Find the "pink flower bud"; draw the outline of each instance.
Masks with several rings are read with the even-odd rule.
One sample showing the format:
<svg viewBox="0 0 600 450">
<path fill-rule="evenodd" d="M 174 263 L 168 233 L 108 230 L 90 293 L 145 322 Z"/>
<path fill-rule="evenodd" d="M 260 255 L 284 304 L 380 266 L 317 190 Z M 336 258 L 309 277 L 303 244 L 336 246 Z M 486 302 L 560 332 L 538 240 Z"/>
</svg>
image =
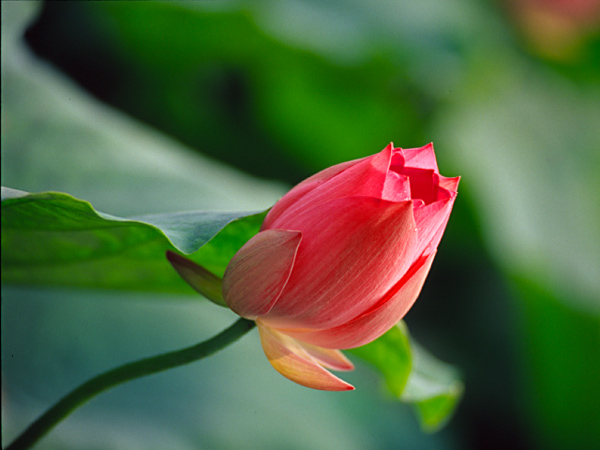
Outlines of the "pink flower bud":
<svg viewBox="0 0 600 450">
<path fill-rule="evenodd" d="M 459 178 L 444 178 L 439 173 L 432 145 L 411 149 L 394 148 L 392 143 L 378 154 L 325 169 L 296 186 L 274 205 L 258 233 L 231 259 L 223 280 L 223 297 L 228 306 L 239 315 L 257 322 L 265 354 L 274 367 L 285 376 L 302 385 L 324 390 L 347 390 L 353 388 L 324 369 L 350 370 L 354 367 L 339 350 L 361 346 L 381 336 L 404 316 L 416 299 L 423 285 L 452 209 Z"/>
</svg>

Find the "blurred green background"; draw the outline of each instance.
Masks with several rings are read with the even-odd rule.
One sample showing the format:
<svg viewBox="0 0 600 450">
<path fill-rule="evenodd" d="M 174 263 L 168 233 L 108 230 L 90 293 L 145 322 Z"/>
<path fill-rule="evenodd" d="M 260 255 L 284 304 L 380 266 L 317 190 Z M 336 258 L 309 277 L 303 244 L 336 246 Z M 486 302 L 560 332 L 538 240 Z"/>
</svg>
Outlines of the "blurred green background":
<svg viewBox="0 0 600 450">
<path fill-rule="evenodd" d="M 198 209 L 258 209 L 268 207 L 293 184 L 328 165 L 378 152 L 391 141 L 404 148 L 434 142 L 442 175 L 462 177 L 458 200 L 431 274 L 417 303 L 405 319 L 413 335 L 437 356 L 463 369 L 466 395 L 449 425 L 438 434 L 422 434 L 409 408 L 386 396 L 375 373 L 362 364 L 346 378 L 359 389 L 345 394 L 309 391 L 282 378 L 265 361 L 255 333 L 207 361 L 121 386 L 84 406 L 40 444 L 39 448 L 115 449 L 119 448 L 394 449 L 600 449 L 600 17 L 598 1 L 424 0 L 418 2 L 304 1 L 239 1 L 211 2 L 2 2 L 2 185 L 33 192 L 57 189 L 89 201 L 100 211 L 121 216 Z M 139 357 L 189 345 L 222 330 L 235 316 L 202 301 L 158 295 L 2 285 L 2 391 L 3 445 L 66 391 L 102 370 Z"/>
</svg>

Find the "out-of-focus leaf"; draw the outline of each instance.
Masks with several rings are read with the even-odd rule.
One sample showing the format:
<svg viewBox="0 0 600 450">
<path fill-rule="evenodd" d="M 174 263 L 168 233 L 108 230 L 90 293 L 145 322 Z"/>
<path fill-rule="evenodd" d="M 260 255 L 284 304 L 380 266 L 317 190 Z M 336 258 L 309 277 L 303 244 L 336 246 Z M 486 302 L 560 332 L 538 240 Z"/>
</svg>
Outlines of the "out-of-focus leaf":
<svg viewBox="0 0 600 450">
<path fill-rule="evenodd" d="M 405 323 L 401 322 L 396 326 L 391 329 L 379 338 L 366 345 L 350 350 L 349 351 L 377 368 L 383 375 L 388 388 L 394 396 L 400 397 L 405 387 L 410 374 L 412 361 L 408 332 Z"/>
<path fill-rule="evenodd" d="M 449 420 L 462 396 L 464 387 L 457 370 L 453 367 L 435 358 L 416 342 L 411 339 L 412 369 L 405 388 L 401 396 L 402 401 L 414 403 L 423 429 L 430 431 L 435 431 L 439 429 Z"/>
<path fill-rule="evenodd" d="M 523 323 L 517 341 L 528 380 L 522 397 L 541 448 L 597 448 L 600 444 L 600 415 L 598 394 L 600 333 L 600 154 L 600 91 L 598 82 L 576 84 L 548 68 L 523 59 L 506 49 L 492 51 L 488 48 L 473 52 L 471 77 L 457 93 L 461 100 L 440 110 L 436 133 L 450 148 L 446 162 L 459 169 L 464 181 L 464 192 L 472 201 L 481 223 L 482 235 L 493 257 L 514 288 Z"/>
<path fill-rule="evenodd" d="M 460 448 L 450 433 L 422 434 L 410 416 L 410 408 L 396 407 L 370 387 L 374 377 L 366 370 L 353 371 L 352 382 L 360 388 L 347 395 L 331 395 L 297 385 L 278 374 L 266 360 L 255 331 L 205 363 L 194 364 L 133 382 L 103 394 L 73 414 L 39 444 L 39 450 L 125 449 L 163 450 L 218 449 L 279 450 L 386 450 L 397 447 L 397 442 L 407 442 L 410 449 L 444 450 Z M 171 301 L 171 295 L 59 288 L 47 289 L 2 285 L 2 371 L 3 395 L 2 442 L 6 445 L 49 406 L 87 378 L 113 367 L 142 357 L 187 346 L 216 334 L 236 320 L 234 313 L 206 302 Z"/>
<path fill-rule="evenodd" d="M 463 384 L 456 369 L 451 366 L 436 359 L 411 338 L 403 321 L 380 337 L 367 345 L 349 351 L 368 362 L 383 374 L 387 387 L 393 395 L 403 402 L 414 405 L 422 428 L 427 431 L 435 431 L 442 427 L 451 417 L 462 395 L 464 389 Z"/>
<path fill-rule="evenodd" d="M 597 121 L 600 116 L 600 90 L 597 84 L 576 86 L 548 70 L 523 61 L 513 54 L 495 54 L 491 60 L 488 52 L 474 63 L 472 78 L 466 82 L 460 94 L 463 101 L 440 111 L 440 119 L 435 133 L 451 147 L 447 162 L 460 172 L 466 182 L 465 189 L 476 203 L 476 211 L 483 225 L 482 230 L 492 253 L 509 274 L 527 274 L 573 307 L 582 308 L 596 315 L 600 314 L 600 179 L 600 128 Z"/>
<path fill-rule="evenodd" d="M 7 282 L 137 290 L 161 292 L 193 293 L 166 260 L 165 253 L 167 249 L 191 254 L 190 258 L 206 267 L 218 276 L 222 275 L 230 258 L 259 228 L 265 213 L 231 212 L 209 212 L 203 211 L 167 214 L 125 219 L 97 212 L 89 203 L 61 193 L 30 194 L 3 188 L 2 203 L 2 281 Z M 224 235 L 211 241 L 219 232 Z"/>
<path fill-rule="evenodd" d="M 296 179 L 326 166 L 377 152 L 395 138 L 404 146 L 415 146 L 426 143 L 421 116 L 427 112 L 418 105 L 426 93 L 403 86 L 409 83 L 404 53 L 398 58 L 402 63 L 397 64 L 374 48 L 371 55 L 359 50 L 360 55 L 348 64 L 358 47 L 351 47 L 345 33 L 363 40 L 361 29 L 352 26 L 363 19 L 363 11 L 348 12 L 349 23 L 334 10 L 299 2 L 283 2 L 277 7 L 259 2 L 231 2 L 215 8 L 214 2 L 148 2 L 142 7 L 124 2 L 90 2 L 67 7 L 91 22 L 94 30 L 113 31 L 100 38 L 104 49 L 128 75 L 124 78 L 107 73 L 114 85 L 103 93 L 106 101 L 174 136 L 207 154 L 262 176 Z M 325 58 L 308 50 L 305 42 L 297 41 L 292 45 L 278 39 L 280 33 L 272 27 L 291 29 L 291 24 L 315 27 L 314 17 L 323 20 L 324 13 L 335 18 L 335 25 L 345 24 L 344 34 L 335 33 L 345 46 L 342 56 L 333 46 L 326 46 L 336 54 Z M 93 54 L 88 51 L 66 56 L 65 65 L 73 64 L 75 70 L 85 62 L 100 71 L 106 70 Z M 65 40 L 85 39 L 86 27 L 79 27 L 77 37 L 55 30 Z M 390 48 L 402 47 L 408 39 L 395 38 Z M 62 9 L 62 5 L 47 4 L 46 9 Z M 332 20 L 328 20 L 327 30 L 334 30 Z M 278 17 L 285 15 L 285 25 Z M 66 53 L 59 51 L 58 60 Z"/>
<path fill-rule="evenodd" d="M 63 191 L 92 202 L 96 208 L 122 216 L 191 210 L 263 210 L 271 206 L 285 191 L 285 187 L 280 184 L 257 179 L 199 154 L 177 141 L 99 102 L 49 65 L 33 57 L 22 42 L 22 29 L 13 25 L 25 26 L 30 17 L 21 17 L 35 12 L 36 2 L 2 2 L 2 184 L 30 192 Z M 243 131 L 238 129 L 237 134 L 243 137 Z"/>
<path fill-rule="evenodd" d="M 581 449 L 600 448 L 600 390 L 598 384 L 600 377 L 600 317 L 573 308 L 555 295 L 550 289 L 522 276 L 513 278 L 522 301 L 521 310 L 524 318 L 521 327 L 525 382 L 522 397 L 527 400 L 530 415 L 539 435 L 540 448 L 557 450 L 566 448 Z"/>
</svg>

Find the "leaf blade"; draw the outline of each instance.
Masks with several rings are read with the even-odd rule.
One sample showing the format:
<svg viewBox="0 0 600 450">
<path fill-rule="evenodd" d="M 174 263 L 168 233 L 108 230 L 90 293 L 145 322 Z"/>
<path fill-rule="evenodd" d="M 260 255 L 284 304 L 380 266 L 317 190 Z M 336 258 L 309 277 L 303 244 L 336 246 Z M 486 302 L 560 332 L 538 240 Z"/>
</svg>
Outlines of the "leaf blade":
<svg viewBox="0 0 600 450">
<path fill-rule="evenodd" d="M 462 396 L 465 387 L 459 377 L 458 371 L 452 366 L 437 359 L 411 338 L 411 349 L 413 366 L 405 387 L 400 399 L 405 402 L 412 403 L 417 413 L 423 431 L 433 432 L 438 430 L 445 425 L 452 415 Z"/>
<path fill-rule="evenodd" d="M 164 258 L 166 250 L 176 250 L 191 255 L 189 258 L 218 272 L 224 271 L 228 260 L 243 243 L 258 231 L 264 215 L 244 212 L 211 213 L 205 211 L 169 214 L 132 220 L 113 216 L 96 211 L 89 203 L 61 193 L 28 194 L 13 190 L 3 190 L 2 213 L 2 281 L 7 282 L 49 285 L 57 285 L 181 293 L 192 293 Z M 199 250 L 228 227 L 226 235 L 237 235 L 237 241 L 218 240 L 204 252 Z M 186 220 L 178 221 L 182 216 Z"/>
<path fill-rule="evenodd" d="M 402 402 L 413 405 L 423 431 L 435 432 L 444 426 L 452 416 L 461 398 L 464 387 L 457 370 L 453 367 L 436 359 L 410 337 L 405 323 L 401 321 L 381 337 L 366 345 L 349 351 L 372 365 L 383 375 L 386 386 L 391 393 Z"/>
</svg>

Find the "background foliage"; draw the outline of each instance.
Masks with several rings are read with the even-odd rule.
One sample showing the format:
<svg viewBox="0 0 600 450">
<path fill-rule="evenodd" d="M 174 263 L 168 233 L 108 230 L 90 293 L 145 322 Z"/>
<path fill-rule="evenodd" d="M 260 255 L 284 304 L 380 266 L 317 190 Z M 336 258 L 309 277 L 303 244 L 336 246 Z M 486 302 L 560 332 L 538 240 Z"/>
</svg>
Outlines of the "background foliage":
<svg viewBox="0 0 600 450">
<path fill-rule="evenodd" d="M 397 146 L 412 147 L 434 141 L 443 175 L 462 175 L 460 196 L 430 276 L 420 298 L 406 319 L 413 335 L 427 347 L 463 369 L 468 389 L 450 426 L 435 435 L 424 435 L 406 408 L 380 395 L 374 374 L 363 365 L 347 379 L 360 388 L 349 396 L 311 392 L 286 381 L 266 365 L 254 335 L 210 361 L 121 387 L 86 406 L 43 443 L 48 448 L 359 448 L 515 448 L 594 448 L 600 446 L 600 357 L 600 177 L 600 66 L 599 13 L 594 1 L 585 12 L 555 10 L 561 2 L 434 0 L 417 2 L 263 1 L 210 2 L 106 2 L 2 3 L 2 185 L 31 192 L 62 191 L 91 202 L 100 211 L 124 217 L 198 209 L 257 210 L 267 208 L 292 184 L 325 166 L 376 152 L 393 139 Z M 3 434 L 7 439 L 62 393 L 101 370 L 151 353 L 181 347 L 215 333 L 234 318 L 228 311 L 184 297 L 15 285 L 2 286 Z"/>
</svg>

